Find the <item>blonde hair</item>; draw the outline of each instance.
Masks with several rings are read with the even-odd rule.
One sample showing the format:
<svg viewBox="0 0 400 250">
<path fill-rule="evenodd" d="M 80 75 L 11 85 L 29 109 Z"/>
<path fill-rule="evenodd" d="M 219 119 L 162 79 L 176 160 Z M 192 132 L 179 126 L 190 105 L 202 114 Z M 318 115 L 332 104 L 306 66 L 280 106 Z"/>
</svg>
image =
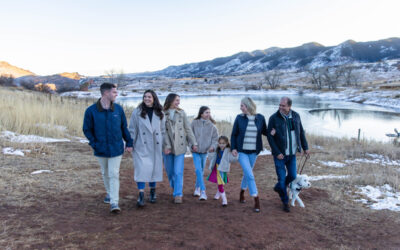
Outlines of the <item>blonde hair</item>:
<svg viewBox="0 0 400 250">
<path fill-rule="evenodd" d="M 257 109 L 256 105 L 253 100 L 249 97 L 244 97 L 241 101 L 241 103 L 245 105 L 246 106 L 248 111 L 250 114 L 251 115 L 256 115 L 257 113 L 256 109 Z"/>
</svg>

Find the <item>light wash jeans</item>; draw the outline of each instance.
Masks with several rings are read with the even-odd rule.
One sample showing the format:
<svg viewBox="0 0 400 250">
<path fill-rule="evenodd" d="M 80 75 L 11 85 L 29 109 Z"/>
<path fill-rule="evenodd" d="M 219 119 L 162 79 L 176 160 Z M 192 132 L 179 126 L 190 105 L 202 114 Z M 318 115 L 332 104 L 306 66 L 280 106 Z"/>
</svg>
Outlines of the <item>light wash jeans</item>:
<svg viewBox="0 0 400 250">
<path fill-rule="evenodd" d="M 201 191 L 205 191 L 206 189 L 204 182 L 204 169 L 205 167 L 208 154 L 206 153 L 192 153 L 193 157 L 194 166 L 195 166 L 196 179 L 195 188 L 200 188 Z"/>
<path fill-rule="evenodd" d="M 177 155 L 171 154 L 165 155 L 163 152 L 164 160 L 164 164 L 166 171 L 170 184 L 170 185 L 173 189 L 173 195 L 174 197 L 179 196 L 183 196 L 183 182 L 184 160 L 184 154 Z"/>
<path fill-rule="evenodd" d="M 239 152 L 239 162 L 243 170 L 243 176 L 242 180 L 241 187 L 242 190 L 246 190 L 248 186 L 251 197 L 255 197 L 258 196 L 258 192 L 255 180 L 253 173 L 253 169 L 257 158 L 257 154 L 256 153 L 248 154 L 241 152 Z"/>
<path fill-rule="evenodd" d="M 96 157 L 101 167 L 101 171 L 104 183 L 104 184 L 107 194 L 110 198 L 110 203 L 118 205 L 119 199 L 119 185 L 120 187 L 119 178 L 119 172 L 122 155 L 120 156 L 108 158 L 104 157 Z"/>
</svg>

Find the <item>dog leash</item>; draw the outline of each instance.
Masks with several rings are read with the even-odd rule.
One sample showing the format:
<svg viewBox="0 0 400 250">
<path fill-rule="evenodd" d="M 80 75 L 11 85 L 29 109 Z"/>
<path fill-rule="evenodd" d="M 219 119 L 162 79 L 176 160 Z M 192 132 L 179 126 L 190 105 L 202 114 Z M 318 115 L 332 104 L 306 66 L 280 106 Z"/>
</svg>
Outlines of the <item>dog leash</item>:
<svg viewBox="0 0 400 250">
<path fill-rule="evenodd" d="M 304 155 L 304 153 L 300 159 L 298 166 L 297 170 L 298 169 L 299 170 L 300 168 L 300 172 L 297 173 L 301 175 L 304 168 L 306 164 L 306 163 L 310 157 L 310 155 L 308 154 Z M 300 167 L 301 165 L 301 169 Z"/>
</svg>

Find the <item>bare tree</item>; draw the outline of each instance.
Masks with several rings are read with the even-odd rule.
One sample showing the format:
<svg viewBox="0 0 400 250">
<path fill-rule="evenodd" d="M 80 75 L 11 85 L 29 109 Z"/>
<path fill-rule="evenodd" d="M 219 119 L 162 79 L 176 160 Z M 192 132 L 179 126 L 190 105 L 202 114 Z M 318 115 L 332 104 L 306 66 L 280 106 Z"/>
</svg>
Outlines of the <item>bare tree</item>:
<svg viewBox="0 0 400 250">
<path fill-rule="evenodd" d="M 337 68 L 331 67 L 325 67 L 321 69 L 324 83 L 328 86 L 328 88 L 332 90 L 336 89 L 338 84 L 340 80 L 341 74 L 341 70 Z"/>
<path fill-rule="evenodd" d="M 115 84 L 116 72 L 114 69 L 110 69 L 110 70 L 105 71 L 105 74 L 106 76 L 109 80 L 109 82 Z"/>
<path fill-rule="evenodd" d="M 264 78 L 265 82 L 269 85 L 271 89 L 275 89 L 275 88 L 279 87 L 279 86 L 281 82 L 281 78 L 282 74 L 280 71 L 276 70 L 271 70 L 264 73 Z M 262 83 L 261 84 L 262 86 Z"/>
<path fill-rule="evenodd" d="M 122 86 L 124 85 L 126 80 L 126 76 L 123 70 L 116 71 L 115 69 L 112 69 L 105 71 L 106 76 L 109 80 L 110 83 L 117 84 L 118 86 Z"/>
<path fill-rule="evenodd" d="M 349 66 L 349 65 L 347 66 L 342 66 L 341 68 L 343 79 L 344 85 L 349 86 L 353 85 L 356 86 L 357 86 L 360 79 L 360 76 L 353 70 L 355 70 L 354 66 Z"/>
<path fill-rule="evenodd" d="M 319 68 L 312 68 L 314 69 L 308 68 L 306 71 L 309 77 L 310 81 L 312 85 L 316 86 L 317 89 L 322 89 L 323 83 L 323 79 L 322 70 Z"/>
<path fill-rule="evenodd" d="M 117 73 L 116 78 L 117 85 L 121 86 L 124 85 L 125 85 L 126 77 L 126 76 L 123 70 L 122 69 Z"/>
</svg>

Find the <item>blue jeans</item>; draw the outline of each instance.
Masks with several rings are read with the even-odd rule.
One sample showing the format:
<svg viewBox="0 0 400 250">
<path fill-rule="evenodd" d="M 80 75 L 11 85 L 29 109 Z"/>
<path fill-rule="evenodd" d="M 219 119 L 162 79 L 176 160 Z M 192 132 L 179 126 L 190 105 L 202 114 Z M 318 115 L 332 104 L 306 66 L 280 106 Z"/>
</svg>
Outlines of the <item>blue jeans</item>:
<svg viewBox="0 0 400 250">
<path fill-rule="evenodd" d="M 253 172 L 253 169 L 257 158 L 257 154 L 256 153 L 248 154 L 240 152 L 239 153 L 239 162 L 243 170 L 243 176 L 242 180 L 241 187 L 242 190 L 246 190 L 248 186 L 250 194 L 250 195 L 254 197 L 258 196 L 258 193 L 256 184 Z"/>
<path fill-rule="evenodd" d="M 203 177 L 204 173 L 204 169 L 205 167 L 208 154 L 206 153 L 192 153 L 193 157 L 194 167 L 195 165 L 196 181 L 195 186 L 196 188 L 200 188 L 201 191 L 205 191 L 206 189 L 204 182 L 204 178 Z"/>
<path fill-rule="evenodd" d="M 146 185 L 145 182 L 137 182 L 137 186 L 139 190 L 144 190 Z M 149 182 L 149 187 L 151 188 L 155 188 L 156 186 L 156 182 Z"/>
<path fill-rule="evenodd" d="M 281 199 L 284 204 L 288 204 L 287 185 L 295 179 L 297 175 L 296 164 L 296 158 L 295 154 L 290 156 L 284 156 L 284 160 L 279 160 L 278 158 L 274 156 L 274 159 L 275 167 L 278 179 L 278 183 L 275 186 L 275 188 L 278 192 Z"/>
<path fill-rule="evenodd" d="M 174 197 L 183 195 L 182 191 L 183 187 L 183 181 L 184 159 L 184 154 L 176 155 L 172 154 L 168 154 L 168 155 L 163 154 L 164 160 L 164 164 L 169 181 L 170 185 L 173 189 L 173 195 Z"/>
</svg>

